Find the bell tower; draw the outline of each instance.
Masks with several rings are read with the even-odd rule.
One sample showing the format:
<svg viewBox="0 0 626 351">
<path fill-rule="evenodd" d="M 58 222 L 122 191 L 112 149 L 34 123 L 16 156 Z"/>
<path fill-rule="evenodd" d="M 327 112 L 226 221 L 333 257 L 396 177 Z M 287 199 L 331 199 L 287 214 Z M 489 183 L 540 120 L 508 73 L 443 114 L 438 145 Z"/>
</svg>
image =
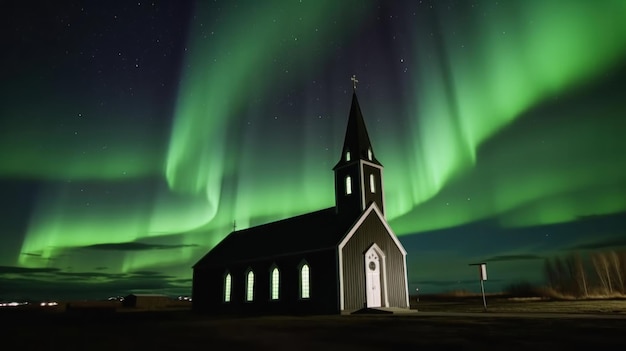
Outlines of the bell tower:
<svg viewBox="0 0 626 351">
<path fill-rule="evenodd" d="M 340 159 L 333 169 L 335 176 L 335 187 L 336 209 L 339 215 L 357 216 L 374 201 L 383 214 L 385 214 L 382 175 L 383 166 L 376 158 L 366 128 L 356 94 L 356 84 L 358 80 L 353 76 L 353 92 L 351 105 L 344 142 Z"/>
</svg>

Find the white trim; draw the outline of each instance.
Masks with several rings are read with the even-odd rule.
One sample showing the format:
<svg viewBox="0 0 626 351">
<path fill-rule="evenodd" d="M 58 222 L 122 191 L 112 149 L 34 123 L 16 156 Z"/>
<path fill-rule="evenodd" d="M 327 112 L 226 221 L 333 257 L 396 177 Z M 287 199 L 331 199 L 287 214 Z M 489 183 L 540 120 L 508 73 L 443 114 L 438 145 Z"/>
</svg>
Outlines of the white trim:
<svg viewBox="0 0 626 351">
<path fill-rule="evenodd" d="M 345 246 L 349 240 L 354 234 L 361 225 L 371 210 L 371 206 L 368 211 L 364 212 L 358 220 L 350 229 L 338 246 L 339 266 L 339 276 L 340 298 L 340 310 L 344 310 L 345 301 L 344 300 L 344 290 L 343 267 L 343 258 L 342 251 Z M 374 205 L 375 203 L 371 204 Z"/>
<path fill-rule="evenodd" d="M 252 268 L 248 268 L 245 272 L 245 290 L 244 301 L 247 303 L 253 302 L 255 297 L 255 286 L 254 288 L 256 278 L 256 274 L 255 274 L 253 269 Z M 252 284 L 250 284 L 250 276 L 252 279 Z"/>
<path fill-rule="evenodd" d="M 409 294 L 408 289 L 408 274 L 406 260 L 406 255 L 403 256 L 404 271 L 405 271 L 404 275 L 405 281 L 406 299 L 406 304 L 407 308 L 410 308 Z"/>
<path fill-rule="evenodd" d="M 372 248 L 380 256 L 382 264 L 381 265 L 381 271 L 383 275 L 383 289 L 384 303 L 384 307 L 389 307 L 388 292 L 387 272 L 386 265 L 386 256 L 381 248 L 375 243 L 371 244 L 364 252 L 364 257 Z M 364 268 L 367 269 L 367 267 Z"/>
<path fill-rule="evenodd" d="M 344 291 L 343 284 L 344 286 L 343 274 L 343 266 L 342 247 L 338 248 L 338 255 L 339 283 L 340 305 L 340 311 L 344 311 Z"/>
<path fill-rule="evenodd" d="M 393 241 L 401 252 L 403 256 L 404 263 L 405 285 L 407 301 L 407 306 L 409 306 L 408 301 L 408 282 L 406 264 L 406 255 L 407 253 L 395 234 L 389 226 L 380 210 L 374 201 L 360 217 L 357 222 L 353 225 L 338 245 L 339 273 L 340 306 L 340 310 L 344 310 L 344 290 L 343 267 L 343 258 L 342 251 L 347 243 L 355 233 L 357 229 L 361 226 L 363 222 L 372 211 L 375 212 L 383 224 Z"/>
<path fill-rule="evenodd" d="M 361 199 L 360 204 L 360 210 L 363 211 L 365 210 L 366 202 L 366 191 L 365 184 L 366 180 L 364 178 L 364 170 L 363 166 L 364 164 L 362 160 L 360 160 L 359 165 L 359 170 L 358 175 L 360 186 L 359 191 L 360 189 L 360 195 Z"/>
<path fill-rule="evenodd" d="M 368 160 L 364 159 L 360 159 L 361 162 L 370 166 L 382 169 L 383 167 L 380 165 Z"/>
<path fill-rule="evenodd" d="M 299 283 L 298 298 L 300 300 L 311 300 L 311 266 L 306 259 L 302 259 L 298 265 L 298 285 Z M 306 264 L 308 272 L 307 274 L 308 278 L 307 283 L 307 297 L 303 297 L 303 291 L 304 291 L 303 287 L 302 270 Z"/>
<path fill-rule="evenodd" d="M 276 301 L 280 300 L 280 278 L 281 272 L 276 263 L 274 263 L 270 266 L 269 273 L 269 280 L 270 284 L 269 295 L 269 300 L 272 301 Z M 274 276 L 273 276 L 275 269 L 278 274 L 278 278 L 276 282 L 275 281 L 274 280 Z M 276 288 L 277 296 L 275 299 L 273 295 L 274 292 L 274 288 Z"/>
<path fill-rule="evenodd" d="M 225 303 L 230 303 L 232 298 L 232 276 L 228 270 L 227 269 L 223 277 L 223 291 L 222 302 Z"/>
<path fill-rule="evenodd" d="M 379 190 L 382 201 L 383 209 L 386 208 L 385 200 L 384 183 L 383 167 L 370 161 L 361 159 L 360 162 L 360 175 L 364 175 L 364 170 L 363 166 L 367 164 L 369 166 L 378 169 L 380 174 L 380 188 Z M 364 206 L 366 205 L 365 198 L 365 189 L 364 184 L 361 188 L 362 200 L 361 202 L 362 210 L 365 210 Z M 381 211 L 383 218 L 386 218 L 384 211 Z"/>
<path fill-rule="evenodd" d="M 379 167 L 380 169 L 380 195 L 382 200 L 383 210 L 380 212 L 382 212 L 382 216 L 385 220 L 386 223 L 386 204 L 385 200 L 384 183 L 384 176 L 383 167 Z"/>
<path fill-rule="evenodd" d="M 384 218 L 384 216 L 374 201 L 361 216 L 357 222 L 353 226 L 340 243 L 338 248 L 341 250 L 355 233 L 357 228 L 359 227 L 371 211 L 375 211 L 378 216 L 394 242 L 401 251 L 403 255 L 406 255 L 407 253 L 403 246 L 400 242 L 397 237 Z"/>
</svg>

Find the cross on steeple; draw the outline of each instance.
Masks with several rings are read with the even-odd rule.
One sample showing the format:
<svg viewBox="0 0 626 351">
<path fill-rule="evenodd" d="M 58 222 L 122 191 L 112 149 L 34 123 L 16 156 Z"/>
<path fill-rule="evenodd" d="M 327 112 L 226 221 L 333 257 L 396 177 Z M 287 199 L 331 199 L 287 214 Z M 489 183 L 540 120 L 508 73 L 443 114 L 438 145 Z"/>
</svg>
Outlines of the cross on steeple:
<svg viewBox="0 0 626 351">
<path fill-rule="evenodd" d="M 356 90 L 356 85 L 359 81 L 357 80 L 355 75 L 354 74 L 351 78 L 351 80 L 353 83 L 353 90 Z"/>
</svg>

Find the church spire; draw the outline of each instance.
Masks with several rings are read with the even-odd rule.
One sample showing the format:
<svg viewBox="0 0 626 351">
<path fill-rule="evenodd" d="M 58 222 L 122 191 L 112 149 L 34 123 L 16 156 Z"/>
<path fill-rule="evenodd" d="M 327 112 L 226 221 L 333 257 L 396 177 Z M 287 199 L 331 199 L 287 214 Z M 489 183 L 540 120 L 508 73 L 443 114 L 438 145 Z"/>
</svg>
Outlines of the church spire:
<svg viewBox="0 0 626 351">
<path fill-rule="evenodd" d="M 356 91 L 353 91 L 352 100 L 344 142 L 341 158 L 334 168 L 335 169 L 345 164 L 359 159 L 368 161 L 378 165 L 381 165 L 375 156 L 373 150 L 357 98 Z"/>
<path fill-rule="evenodd" d="M 375 203 L 384 215 L 384 197 L 382 183 L 382 164 L 376 159 L 358 101 L 356 93 L 356 77 L 352 75 L 353 88 L 354 88 L 351 105 L 341 156 L 338 162 L 333 169 L 335 176 L 335 188 L 336 208 L 338 213 L 350 216 L 360 213 L 368 207 L 371 203 Z"/>
</svg>

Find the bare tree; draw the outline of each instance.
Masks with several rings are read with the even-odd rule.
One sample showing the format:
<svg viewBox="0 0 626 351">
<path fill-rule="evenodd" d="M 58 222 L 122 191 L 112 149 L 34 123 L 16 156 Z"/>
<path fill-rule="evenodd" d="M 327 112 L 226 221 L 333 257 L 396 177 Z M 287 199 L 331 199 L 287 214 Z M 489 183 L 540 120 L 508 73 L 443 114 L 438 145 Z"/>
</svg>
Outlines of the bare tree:
<svg viewBox="0 0 626 351">
<path fill-rule="evenodd" d="M 549 288 L 550 288 L 554 289 L 556 284 L 556 275 L 553 267 L 551 263 L 549 258 L 544 259 L 544 272 Z"/>
<path fill-rule="evenodd" d="M 557 256 L 554 259 L 554 267 L 557 273 L 558 281 L 558 286 L 557 291 L 563 294 L 567 293 L 568 277 L 568 270 L 566 267 L 566 265 L 561 258 Z"/>
<path fill-rule="evenodd" d="M 560 290 L 559 289 L 559 285 L 560 283 L 558 273 L 553 264 L 549 258 L 546 258 L 544 264 L 544 271 L 550 288 L 556 291 Z"/>
<path fill-rule="evenodd" d="M 624 288 L 623 273 L 620 261 L 620 257 L 618 255 L 615 251 L 610 251 L 608 254 L 608 260 L 613 272 L 613 276 L 615 279 L 615 289 L 620 293 L 624 293 Z"/>
<path fill-rule="evenodd" d="M 626 294 L 626 251 L 622 251 L 617 254 L 619 259 L 620 265 L 621 278 L 623 283 L 622 284 L 622 291 L 621 289 L 622 294 Z"/>
<path fill-rule="evenodd" d="M 609 262 L 605 253 L 595 253 L 591 255 L 592 262 L 599 280 L 605 292 L 612 293 L 611 276 L 609 268 Z"/>
<path fill-rule="evenodd" d="M 579 253 L 569 255 L 567 261 L 568 267 L 570 271 L 572 281 L 573 289 L 573 293 L 579 296 L 587 297 L 588 295 L 587 279 L 582 257 Z"/>
</svg>

